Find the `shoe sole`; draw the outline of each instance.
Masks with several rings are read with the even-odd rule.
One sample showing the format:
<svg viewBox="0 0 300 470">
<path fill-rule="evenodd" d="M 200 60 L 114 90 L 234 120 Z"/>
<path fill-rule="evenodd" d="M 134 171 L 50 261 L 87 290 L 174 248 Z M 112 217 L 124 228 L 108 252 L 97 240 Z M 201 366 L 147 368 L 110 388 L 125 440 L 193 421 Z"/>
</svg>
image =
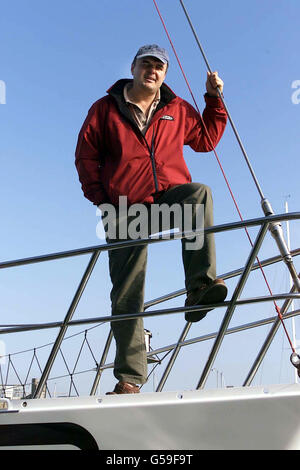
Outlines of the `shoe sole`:
<svg viewBox="0 0 300 470">
<path fill-rule="evenodd" d="M 213 303 L 217 303 L 222 302 L 225 300 L 228 291 L 226 285 L 216 284 L 209 289 L 204 293 L 199 292 L 199 297 L 196 302 L 194 306 L 199 305 L 203 305 Z M 209 308 L 211 309 L 204 310 L 197 312 L 186 312 L 185 317 L 186 321 L 191 322 L 197 322 L 203 319 L 209 311 L 213 310 L 213 308 Z"/>
</svg>

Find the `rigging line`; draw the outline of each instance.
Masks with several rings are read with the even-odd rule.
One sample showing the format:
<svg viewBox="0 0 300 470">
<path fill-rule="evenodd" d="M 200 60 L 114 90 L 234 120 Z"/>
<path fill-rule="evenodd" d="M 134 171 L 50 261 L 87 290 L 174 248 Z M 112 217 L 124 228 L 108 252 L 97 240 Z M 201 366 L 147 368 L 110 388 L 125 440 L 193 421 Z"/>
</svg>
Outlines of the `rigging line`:
<svg viewBox="0 0 300 470">
<path fill-rule="evenodd" d="M 188 80 L 182 66 L 171 38 L 167 29 L 164 21 L 157 4 L 156 0 L 153 0 L 154 4 L 163 26 L 174 53 L 183 76 L 192 98 L 197 111 L 199 113 L 200 119 L 207 137 L 211 146 L 220 168 L 231 196 L 240 218 L 243 222 L 243 218 L 234 195 L 231 188 L 227 177 L 223 168 L 220 160 L 209 135 L 208 131 L 204 122 L 196 100 L 192 91 Z M 249 239 L 250 243 L 253 244 L 247 230 L 245 229 Z"/>
<path fill-rule="evenodd" d="M 156 10 L 158 14 L 175 56 L 194 103 L 200 117 L 200 119 L 207 137 L 225 180 L 227 186 L 229 190 L 231 196 L 240 218 L 243 222 L 243 218 L 239 208 L 235 197 L 230 186 L 228 179 L 223 168 L 220 160 L 212 142 L 198 106 L 191 88 L 178 56 L 172 40 L 168 31 L 164 20 L 162 16 L 158 6 L 156 0 L 153 0 Z M 281 314 L 280 309 L 275 300 L 274 302 L 275 309 L 281 322 L 290 345 L 293 352 L 295 353 L 295 349 L 291 340 L 288 332 L 284 323 L 283 317 Z M 258 258 L 256 257 L 258 263 L 263 276 L 270 294 L 273 295 L 269 284 L 266 277 L 262 266 Z M 253 248 L 253 243 L 246 227 L 245 226 L 245 231 L 247 235 L 249 242 Z M 264 196 L 257 181 L 258 186 L 257 187 L 261 196 L 264 200 Z M 227 113 L 227 110 L 223 100 L 221 92 L 219 90 L 219 95 L 221 98 L 226 111 Z M 205 54 L 204 55 L 205 61 L 208 66 L 209 71 L 211 71 L 207 60 Z M 248 161 L 251 169 L 250 163 L 246 153 L 246 161 Z M 251 174 L 256 178 L 252 169 Z M 200 44 L 200 46 L 201 52 L 203 50 Z"/>
<path fill-rule="evenodd" d="M 224 107 L 226 111 L 231 125 L 236 138 L 251 174 L 254 182 L 260 195 L 261 199 L 265 199 L 263 192 L 253 169 L 246 151 L 238 132 L 236 127 L 229 112 L 223 97 L 219 89 L 218 90 L 220 99 L 221 99 Z M 198 46 L 205 62 L 209 72 L 213 72 L 212 71 L 206 56 L 192 23 L 189 15 L 182 0 L 180 0 L 181 5 L 192 31 Z"/>
</svg>

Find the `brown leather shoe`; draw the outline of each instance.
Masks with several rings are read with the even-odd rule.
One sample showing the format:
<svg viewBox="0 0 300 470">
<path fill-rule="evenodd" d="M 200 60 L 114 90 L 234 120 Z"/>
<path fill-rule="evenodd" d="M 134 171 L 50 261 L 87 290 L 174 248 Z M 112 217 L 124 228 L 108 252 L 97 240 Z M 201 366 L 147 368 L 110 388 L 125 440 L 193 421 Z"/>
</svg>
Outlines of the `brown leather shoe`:
<svg viewBox="0 0 300 470">
<path fill-rule="evenodd" d="M 126 382 L 121 382 L 121 381 L 117 383 L 114 389 L 115 390 L 111 392 L 107 392 L 106 395 L 117 394 L 123 394 L 136 393 L 140 393 L 140 390 L 138 386 L 134 384 Z"/>
<path fill-rule="evenodd" d="M 185 306 L 203 305 L 207 304 L 223 302 L 227 295 L 227 288 L 223 279 L 216 279 L 209 284 L 205 284 L 194 290 L 189 292 L 186 299 Z M 204 318 L 208 312 L 213 309 L 209 309 L 196 312 L 186 312 L 185 317 L 186 321 L 191 322 L 197 322 Z"/>
</svg>

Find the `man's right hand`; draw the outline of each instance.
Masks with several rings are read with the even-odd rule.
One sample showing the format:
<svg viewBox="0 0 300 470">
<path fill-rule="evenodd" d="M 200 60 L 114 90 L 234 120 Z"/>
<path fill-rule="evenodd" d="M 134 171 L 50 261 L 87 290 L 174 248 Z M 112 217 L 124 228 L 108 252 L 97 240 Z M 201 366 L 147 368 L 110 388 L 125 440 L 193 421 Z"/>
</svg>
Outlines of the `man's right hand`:
<svg viewBox="0 0 300 470">
<path fill-rule="evenodd" d="M 224 84 L 223 80 L 218 76 L 218 72 L 216 71 L 214 72 L 207 72 L 207 76 L 206 87 L 207 92 L 210 96 L 214 96 L 218 97 L 219 95 L 218 88 L 220 91 L 220 93 L 222 93 Z"/>
</svg>

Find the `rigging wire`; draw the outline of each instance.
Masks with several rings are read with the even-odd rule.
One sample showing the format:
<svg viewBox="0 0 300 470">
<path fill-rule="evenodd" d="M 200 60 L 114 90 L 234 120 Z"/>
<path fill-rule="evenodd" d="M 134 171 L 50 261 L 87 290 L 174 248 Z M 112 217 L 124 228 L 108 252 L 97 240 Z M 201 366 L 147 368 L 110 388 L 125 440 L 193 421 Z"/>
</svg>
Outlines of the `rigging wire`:
<svg viewBox="0 0 300 470">
<path fill-rule="evenodd" d="M 218 155 L 215 149 L 205 124 L 193 93 L 173 43 L 159 8 L 157 4 L 156 0 L 153 0 L 153 2 L 164 29 L 173 51 L 185 81 L 201 120 L 204 130 L 212 149 L 224 178 L 229 191 L 240 218 L 243 221 L 242 215 L 224 170 Z M 233 125 L 234 132 L 241 148 L 260 195 L 264 200 L 264 196 L 253 171 L 248 158 L 246 152 L 230 116 L 231 125 L 232 123 Z M 297 355 L 295 349 L 285 325 L 283 317 L 276 302 L 274 300 L 274 306 L 290 345 L 292 351 L 294 355 Z M 205 54 L 195 32 L 189 17 L 187 16 L 190 25 L 197 39 L 198 44 L 209 71 L 212 72 Z M 270 294 L 273 295 L 272 291 L 260 262 L 258 258 L 256 258 L 262 274 Z M 245 226 L 245 231 L 252 247 L 253 247 L 253 243 L 246 227 Z M 223 104 L 228 115 L 229 118 L 229 115 L 221 93 L 219 90 L 219 95 L 222 100 Z M 187 14 L 186 10 L 184 7 L 182 0 L 179 1 Z"/>
<path fill-rule="evenodd" d="M 234 133 L 243 155 L 257 189 L 260 195 L 261 199 L 265 199 L 263 192 L 253 169 L 246 151 L 238 132 L 224 100 L 222 94 L 218 88 L 219 96 L 220 100 L 221 99 Z M 211 68 L 205 53 L 199 40 L 188 13 L 185 7 L 183 0 L 179 0 L 192 31 L 196 41 L 206 65 L 209 72 L 213 72 Z"/>
</svg>

